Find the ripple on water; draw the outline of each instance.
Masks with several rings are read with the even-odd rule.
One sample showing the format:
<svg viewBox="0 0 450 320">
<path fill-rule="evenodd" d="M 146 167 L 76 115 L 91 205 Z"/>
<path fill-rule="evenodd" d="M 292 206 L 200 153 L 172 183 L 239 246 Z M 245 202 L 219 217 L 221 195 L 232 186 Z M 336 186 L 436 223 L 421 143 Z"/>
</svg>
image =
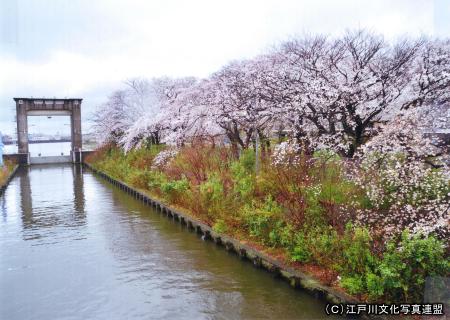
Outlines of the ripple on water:
<svg viewBox="0 0 450 320">
<path fill-rule="evenodd" d="M 323 312 L 323 304 L 300 292 L 290 289 L 286 283 L 275 279 L 268 273 L 256 270 L 248 263 L 207 241 L 200 241 L 199 236 L 140 203 L 127 194 L 78 167 L 66 166 L 44 166 L 20 171 L 8 188 L 2 201 L 0 225 L 0 319 L 195 319 L 282 318 L 311 319 L 326 318 Z"/>
</svg>

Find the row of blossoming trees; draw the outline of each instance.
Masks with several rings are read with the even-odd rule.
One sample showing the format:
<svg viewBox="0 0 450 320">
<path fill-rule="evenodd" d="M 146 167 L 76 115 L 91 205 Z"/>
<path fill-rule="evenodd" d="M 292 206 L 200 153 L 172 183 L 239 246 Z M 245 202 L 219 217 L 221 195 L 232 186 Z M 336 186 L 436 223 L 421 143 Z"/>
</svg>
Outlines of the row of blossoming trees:
<svg viewBox="0 0 450 320">
<path fill-rule="evenodd" d="M 279 132 L 287 133 L 290 139 L 277 148 L 273 161 L 287 161 L 286 154 L 312 154 L 319 149 L 333 150 L 345 158 L 357 159 L 367 174 L 354 175 L 362 186 L 367 186 L 369 198 L 378 206 L 405 214 L 401 219 L 406 219 L 413 229 L 420 220 L 420 229 L 427 233 L 448 224 L 448 195 L 443 193 L 446 189 L 445 170 L 434 170 L 445 166 L 448 153 L 444 146 L 439 147 L 423 134 L 423 128 L 435 125 L 438 119 L 448 117 L 446 105 L 450 100 L 450 40 L 403 39 L 393 43 L 387 42 L 380 36 L 363 31 L 349 32 L 337 39 L 322 36 L 306 37 L 285 42 L 272 51 L 249 60 L 232 62 L 205 79 L 183 78 L 134 79 L 126 82 L 126 87 L 113 93 L 94 115 L 95 127 L 101 142 L 114 142 L 127 150 L 151 143 L 180 145 L 200 139 L 218 143 L 226 140 L 235 151 L 249 148 L 257 134 L 263 148 L 270 144 L 270 139 Z M 399 221 L 398 215 L 384 215 L 383 222 L 361 212 L 358 218 L 388 225 Z M 439 194 L 431 199 L 425 196 L 431 190 Z M 375 176 L 381 184 L 371 184 Z M 384 191 L 387 185 L 391 191 L 387 196 Z M 429 179 L 430 175 L 438 175 L 437 179 Z"/>
<path fill-rule="evenodd" d="M 380 36 L 363 31 L 350 32 L 339 38 L 333 39 L 322 36 L 306 37 L 285 42 L 272 51 L 253 59 L 233 62 L 205 79 L 185 78 L 178 79 L 162 78 L 149 80 L 137 79 L 128 81 L 125 89 L 115 91 L 95 114 L 96 130 L 101 141 L 114 141 L 128 150 L 144 143 L 166 143 L 178 145 L 201 138 L 216 142 L 226 138 L 235 150 L 248 148 L 257 134 L 264 145 L 277 131 L 287 132 L 297 146 L 307 154 L 321 148 L 329 148 L 348 158 L 364 157 L 370 149 L 385 159 L 387 153 L 400 152 L 405 153 L 406 163 L 397 169 L 395 179 L 409 179 L 409 174 L 418 175 L 431 166 L 442 165 L 435 156 L 445 156 L 445 150 L 434 147 L 422 134 L 422 128 L 432 122 L 434 117 L 447 117 L 445 105 L 450 99 L 450 40 L 411 39 L 388 43 Z M 381 159 L 374 159 L 371 151 L 373 165 L 379 164 Z M 409 188 L 416 188 L 415 181 L 409 181 Z M 374 198 L 379 190 L 373 190 Z"/>
<path fill-rule="evenodd" d="M 344 175 L 364 193 L 371 206 L 352 204 L 353 199 L 347 199 L 346 215 L 352 212 L 351 221 L 383 232 L 384 236 L 398 235 L 404 227 L 414 233 L 433 234 L 448 241 L 449 233 L 450 190 L 447 147 L 423 135 L 424 129 L 449 116 L 448 105 L 450 101 L 450 41 L 424 38 L 388 42 L 378 35 L 363 31 L 348 32 L 341 37 L 309 36 L 284 42 L 269 52 L 251 59 L 232 62 L 205 79 L 181 78 L 134 79 L 127 81 L 125 87 L 112 93 L 106 102 L 94 114 L 95 128 L 100 141 L 120 146 L 126 152 L 133 149 L 164 143 L 175 147 L 157 157 L 156 164 L 165 162 L 165 156 L 174 157 L 177 147 L 208 143 L 209 146 L 226 145 L 237 156 L 247 149 L 255 148 L 255 140 L 259 140 L 262 151 L 270 160 L 272 168 L 288 167 L 296 169 L 287 175 L 296 175 L 295 171 L 307 170 L 304 164 L 319 157 L 335 161 L 337 155 L 344 167 Z M 334 212 L 338 220 L 340 212 Z"/>
<path fill-rule="evenodd" d="M 272 52 L 249 60 L 233 62 L 205 79 L 186 78 L 174 79 L 133 80 L 128 82 L 128 88 L 114 92 L 97 113 L 98 128 L 105 139 L 114 139 L 129 149 L 147 138 L 159 141 L 181 143 L 199 136 L 212 137 L 225 134 L 234 147 L 248 148 L 253 133 L 257 132 L 261 138 L 267 138 L 274 129 L 282 128 L 291 130 L 296 139 L 304 141 L 306 149 L 315 149 L 319 143 L 324 143 L 348 157 L 352 157 L 361 145 L 377 134 L 374 126 L 381 121 L 393 119 L 398 114 L 424 106 L 441 105 L 450 99 L 449 87 L 450 57 L 448 41 L 422 39 L 416 40 L 403 40 L 392 44 L 375 35 L 363 31 L 347 34 L 338 40 L 320 36 L 297 39 L 283 43 Z"/>
</svg>

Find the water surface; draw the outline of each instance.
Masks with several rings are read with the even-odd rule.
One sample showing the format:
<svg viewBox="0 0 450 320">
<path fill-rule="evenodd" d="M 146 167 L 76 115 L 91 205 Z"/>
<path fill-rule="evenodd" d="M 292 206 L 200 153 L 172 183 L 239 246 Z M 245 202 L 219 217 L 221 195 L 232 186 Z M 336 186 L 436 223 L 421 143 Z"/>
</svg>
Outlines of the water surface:
<svg viewBox="0 0 450 320">
<path fill-rule="evenodd" d="M 324 319 L 324 304 L 303 292 L 291 289 L 287 283 L 262 270 L 257 270 L 250 264 L 210 242 L 203 241 L 194 233 L 154 211 L 132 197 L 78 166 L 66 165 L 42 165 L 20 170 L 0 200 L 0 319 L 258 319 Z"/>
</svg>

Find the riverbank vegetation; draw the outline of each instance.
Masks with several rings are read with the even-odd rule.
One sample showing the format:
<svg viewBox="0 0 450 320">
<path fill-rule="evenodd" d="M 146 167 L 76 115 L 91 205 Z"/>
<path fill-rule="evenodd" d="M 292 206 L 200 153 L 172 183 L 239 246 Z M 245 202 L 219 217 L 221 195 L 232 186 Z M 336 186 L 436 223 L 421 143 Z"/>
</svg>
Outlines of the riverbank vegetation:
<svg viewBox="0 0 450 320">
<path fill-rule="evenodd" d="M 3 186 L 6 182 L 11 174 L 15 167 L 15 163 L 14 163 L 11 161 L 6 161 L 5 160 L 4 165 L 1 169 L 0 167 L 0 186 Z"/>
<path fill-rule="evenodd" d="M 448 121 L 448 112 L 450 77 L 450 44 L 449 40 L 411 39 L 388 43 L 378 36 L 359 30 L 335 39 L 319 36 L 293 40 L 282 44 L 273 51 L 250 60 L 234 62 L 205 79 L 136 79 L 128 81 L 125 89 L 115 91 L 94 115 L 96 130 L 104 146 L 86 160 L 96 168 L 191 214 L 211 226 L 214 230 L 243 240 L 294 266 L 313 273 L 328 285 L 340 287 L 363 300 L 391 302 L 419 302 L 423 298 L 426 277 L 449 276 L 450 268 L 448 240 L 450 199 L 449 155 L 447 145 L 424 133 Z"/>
<path fill-rule="evenodd" d="M 236 159 L 229 148 L 205 145 L 183 147 L 176 153 L 168 149 L 161 151 L 161 147 L 143 148 L 125 153 L 117 147 L 106 146 L 86 160 L 100 170 L 135 187 L 148 191 L 152 196 L 183 209 L 212 227 L 215 231 L 249 241 L 266 248 L 272 248 L 274 254 L 279 254 L 289 262 L 321 267 L 321 279 L 329 285 L 341 285 L 350 293 L 372 300 L 395 301 L 419 301 L 426 276 L 447 274 L 450 268 L 444 243 L 448 237 L 446 224 L 441 224 L 439 214 L 430 221 L 402 221 L 404 216 L 413 213 L 386 210 L 371 199 L 371 191 L 367 191 L 358 181 L 347 177 L 345 162 L 335 155 L 317 153 L 314 157 L 304 155 L 289 166 L 274 163 L 268 159 L 262 159 L 260 173 L 255 175 L 255 158 L 253 150 L 246 151 Z M 436 176 L 432 184 L 443 184 L 442 189 L 435 190 L 433 194 L 420 194 L 431 201 L 447 194 L 450 190 L 450 186 L 441 181 L 442 177 Z M 419 226 L 426 230 L 433 229 L 432 233 L 414 232 Z M 392 191 L 386 188 L 382 197 L 389 199 Z M 383 188 L 383 182 L 376 182 L 375 187 Z"/>
</svg>

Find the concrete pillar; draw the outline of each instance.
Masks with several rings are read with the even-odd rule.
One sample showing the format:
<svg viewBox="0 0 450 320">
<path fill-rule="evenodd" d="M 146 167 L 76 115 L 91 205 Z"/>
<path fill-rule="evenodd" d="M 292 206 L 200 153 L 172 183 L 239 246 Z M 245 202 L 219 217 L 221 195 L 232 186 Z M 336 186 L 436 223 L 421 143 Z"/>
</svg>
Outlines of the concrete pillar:
<svg viewBox="0 0 450 320">
<path fill-rule="evenodd" d="M 73 101 L 72 104 L 71 127 L 72 150 L 74 162 L 80 162 L 80 156 L 82 148 L 82 142 L 81 119 L 81 110 L 80 106 L 81 102 L 79 101 Z"/>
<path fill-rule="evenodd" d="M 16 100 L 16 109 L 17 123 L 18 153 L 28 153 L 28 133 L 27 112 L 27 108 L 26 101 L 20 100 Z"/>
</svg>

